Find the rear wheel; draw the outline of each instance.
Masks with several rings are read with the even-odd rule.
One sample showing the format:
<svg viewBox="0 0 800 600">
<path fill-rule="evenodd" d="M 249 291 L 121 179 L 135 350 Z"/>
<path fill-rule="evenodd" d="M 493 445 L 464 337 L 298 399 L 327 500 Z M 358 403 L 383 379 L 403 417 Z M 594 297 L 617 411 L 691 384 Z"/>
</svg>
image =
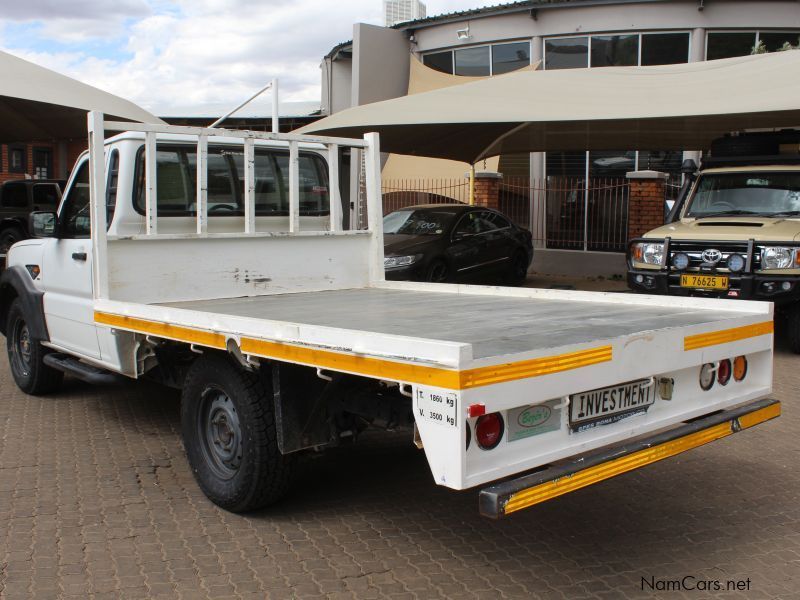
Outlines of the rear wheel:
<svg viewBox="0 0 800 600">
<path fill-rule="evenodd" d="M 526 280 L 528 272 L 528 256 L 522 251 L 517 251 L 512 257 L 509 270 L 508 281 L 511 285 L 516 286 L 522 285 Z"/>
<path fill-rule="evenodd" d="M 246 371 L 227 357 L 220 355 L 204 355 L 196 360 L 190 369 L 183 389 L 181 411 L 183 440 L 189 463 L 199 485 L 208 498 L 220 507 L 233 512 L 244 512 L 264 507 L 281 499 L 288 492 L 295 455 L 282 455 L 278 447 L 272 396 L 264 382 L 257 374 Z"/>
<path fill-rule="evenodd" d="M 442 259 L 434 259 L 428 267 L 425 280 L 429 282 L 442 283 L 446 282 L 449 274 L 447 265 Z"/>
<path fill-rule="evenodd" d="M 24 239 L 24 232 L 16 227 L 10 227 L 0 231 L 0 255 L 6 255 L 13 244 Z M 4 261 L 4 258 L 0 258 L 0 261 Z"/>
<path fill-rule="evenodd" d="M 49 393 L 57 390 L 63 379 L 63 373 L 44 364 L 44 357 L 48 352 L 39 341 L 33 338 L 20 299 L 15 299 L 12 303 L 9 310 L 6 333 L 7 349 L 12 375 L 18 387 L 23 391 L 32 395 L 40 395 Z"/>
</svg>

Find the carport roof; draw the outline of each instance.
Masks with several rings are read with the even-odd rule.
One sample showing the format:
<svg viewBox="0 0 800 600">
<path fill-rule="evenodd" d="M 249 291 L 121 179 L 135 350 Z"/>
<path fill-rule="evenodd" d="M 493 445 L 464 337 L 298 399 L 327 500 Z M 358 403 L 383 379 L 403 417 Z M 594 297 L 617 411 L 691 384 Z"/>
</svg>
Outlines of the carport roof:
<svg viewBox="0 0 800 600">
<path fill-rule="evenodd" d="M 2 143 L 60 138 L 64 139 L 86 137 L 87 133 L 86 112 L 92 110 L 100 110 L 112 119 L 153 123 L 163 123 L 160 119 L 131 102 L 7 53 L 0 51 L 0 139 Z"/>
<path fill-rule="evenodd" d="M 298 130 L 302 132 L 358 138 L 366 132 L 380 132 L 382 151 L 474 162 L 493 155 L 531 151 L 640 149 L 645 150 L 706 149 L 713 139 L 733 130 L 800 126 L 800 98 L 796 90 L 800 74 L 800 50 L 687 64 L 650 67 L 619 67 L 541 71 L 519 71 L 469 83 L 347 109 Z"/>
</svg>

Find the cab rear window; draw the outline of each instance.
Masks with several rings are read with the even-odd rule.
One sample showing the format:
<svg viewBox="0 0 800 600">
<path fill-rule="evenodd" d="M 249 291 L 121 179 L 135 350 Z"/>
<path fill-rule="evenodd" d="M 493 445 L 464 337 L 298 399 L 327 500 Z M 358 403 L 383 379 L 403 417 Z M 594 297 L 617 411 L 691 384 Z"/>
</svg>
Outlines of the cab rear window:
<svg viewBox="0 0 800 600">
<path fill-rule="evenodd" d="M 197 159 L 195 146 L 159 144 L 156 152 L 157 208 L 159 216 L 194 216 L 196 212 L 196 195 Z M 233 146 L 210 146 L 208 150 L 207 183 L 209 216 L 233 216 L 244 214 L 244 156 L 242 148 Z M 255 154 L 255 212 L 257 216 L 274 216 L 287 215 L 289 210 L 289 151 L 256 148 Z M 299 153 L 300 214 L 306 216 L 329 214 L 329 203 L 327 166 L 321 157 L 312 153 Z M 134 188 L 134 206 L 139 213 L 145 213 L 145 156 L 143 146 L 138 152 L 136 164 L 136 184 Z"/>
</svg>

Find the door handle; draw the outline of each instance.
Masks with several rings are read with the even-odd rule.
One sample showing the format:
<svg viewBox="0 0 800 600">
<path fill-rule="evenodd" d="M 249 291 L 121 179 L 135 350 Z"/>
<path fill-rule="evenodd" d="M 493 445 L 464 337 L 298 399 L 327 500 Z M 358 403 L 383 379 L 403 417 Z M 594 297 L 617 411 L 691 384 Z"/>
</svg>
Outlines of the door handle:
<svg viewBox="0 0 800 600">
<path fill-rule="evenodd" d="M 85 252 L 76 252 L 72 253 L 72 260 L 82 261 L 86 261 L 87 259 L 87 253 Z"/>
</svg>

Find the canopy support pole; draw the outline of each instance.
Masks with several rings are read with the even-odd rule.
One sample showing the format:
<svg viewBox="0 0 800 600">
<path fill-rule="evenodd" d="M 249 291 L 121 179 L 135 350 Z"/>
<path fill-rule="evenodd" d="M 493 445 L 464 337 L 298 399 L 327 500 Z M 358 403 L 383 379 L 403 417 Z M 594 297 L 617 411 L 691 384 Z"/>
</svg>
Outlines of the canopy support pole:
<svg viewBox="0 0 800 600">
<path fill-rule="evenodd" d="M 475 168 L 474 164 L 471 164 L 469 174 L 469 205 L 472 206 L 475 204 Z"/>
</svg>

